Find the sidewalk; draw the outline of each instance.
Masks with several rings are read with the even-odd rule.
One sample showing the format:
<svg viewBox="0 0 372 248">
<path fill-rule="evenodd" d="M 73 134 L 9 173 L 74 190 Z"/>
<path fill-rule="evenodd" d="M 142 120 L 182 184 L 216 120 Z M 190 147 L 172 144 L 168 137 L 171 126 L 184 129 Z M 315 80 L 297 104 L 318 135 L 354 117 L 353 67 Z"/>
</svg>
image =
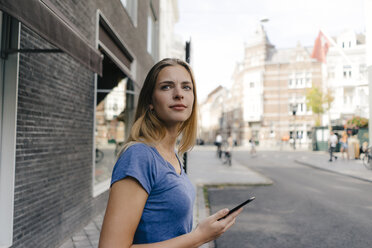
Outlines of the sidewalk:
<svg viewBox="0 0 372 248">
<path fill-rule="evenodd" d="M 356 160 L 352 159 L 348 160 L 346 159 L 342 159 L 340 153 L 334 153 L 338 158 L 337 160 L 333 160 L 333 162 L 329 162 L 329 154 L 325 152 L 307 152 L 299 158 L 295 159 L 297 163 L 332 172 L 348 176 L 362 180 L 372 182 L 372 170 L 368 170 L 363 164 L 362 160 Z"/>
</svg>

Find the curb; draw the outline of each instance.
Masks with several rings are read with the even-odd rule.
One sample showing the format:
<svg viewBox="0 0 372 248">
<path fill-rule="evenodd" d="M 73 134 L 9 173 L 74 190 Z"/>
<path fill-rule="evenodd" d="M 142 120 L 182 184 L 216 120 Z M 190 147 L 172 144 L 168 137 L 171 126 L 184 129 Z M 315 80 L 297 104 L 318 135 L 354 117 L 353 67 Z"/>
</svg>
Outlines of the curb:
<svg viewBox="0 0 372 248">
<path fill-rule="evenodd" d="M 295 159 L 294 162 L 300 164 L 317 169 L 325 171 L 334 173 L 340 175 L 347 176 L 356 179 L 372 183 L 372 180 L 356 176 L 345 173 L 341 173 L 343 172 L 328 169 L 318 166 L 305 162 Z"/>
<path fill-rule="evenodd" d="M 274 183 L 272 180 L 258 172 L 254 171 L 256 173 L 263 177 L 267 182 L 255 183 L 201 183 L 196 185 L 196 218 L 193 225 L 197 225 L 202 220 L 206 218 L 212 214 L 210 211 L 210 205 L 208 197 L 208 194 L 205 193 L 206 189 L 212 187 L 212 188 L 229 187 L 244 187 L 253 186 L 251 187 L 258 186 L 269 186 Z M 215 248 L 216 246 L 215 240 L 213 240 L 200 246 L 200 248 Z M 253 170 L 249 168 L 252 172 Z"/>
</svg>

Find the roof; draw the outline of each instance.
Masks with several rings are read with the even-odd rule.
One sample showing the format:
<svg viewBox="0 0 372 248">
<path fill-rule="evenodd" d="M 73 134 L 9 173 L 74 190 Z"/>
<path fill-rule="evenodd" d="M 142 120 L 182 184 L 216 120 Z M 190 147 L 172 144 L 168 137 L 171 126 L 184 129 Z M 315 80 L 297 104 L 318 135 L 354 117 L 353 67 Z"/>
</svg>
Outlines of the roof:
<svg viewBox="0 0 372 248">
<path fill-rule="evenodd" d="M 271 51 L 266 60 L 266 62 L 275 64 L 282 63 L 289 63 L 291 59 L 292 58 L 293 58 L 298 50 L 299 47 L 296 47 L 292 48 L 276 49 Z M 300 47 L 305 50 L 310 57 L 313 47 Z"/>
</svg>

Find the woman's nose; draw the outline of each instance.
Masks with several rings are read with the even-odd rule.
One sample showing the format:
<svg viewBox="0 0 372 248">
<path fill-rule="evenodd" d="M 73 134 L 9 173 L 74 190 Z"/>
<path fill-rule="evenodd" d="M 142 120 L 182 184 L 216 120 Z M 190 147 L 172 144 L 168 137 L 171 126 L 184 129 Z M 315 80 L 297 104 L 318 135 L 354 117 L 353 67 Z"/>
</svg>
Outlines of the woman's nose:
<svg viewBox="0 0 372 248">
<path fill-rule="evenodd" d="M 174 90 L 174 98 L 177 99 L 182 99 L 184 98 L 182 90 L 180 87 L 175 87 Z"/>
</svg>

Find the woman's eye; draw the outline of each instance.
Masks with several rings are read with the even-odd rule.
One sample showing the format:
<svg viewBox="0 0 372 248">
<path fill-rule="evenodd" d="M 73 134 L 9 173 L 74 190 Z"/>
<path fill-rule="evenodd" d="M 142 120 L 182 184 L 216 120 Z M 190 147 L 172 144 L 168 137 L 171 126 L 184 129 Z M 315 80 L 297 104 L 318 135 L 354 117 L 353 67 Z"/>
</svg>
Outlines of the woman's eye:
<svg viewBox="0 0 372 248">
<path fill-rule="evenodd" d="M 192 88 L 191 87 L 186 85 L 185 87 L 184 85 L 184 89 L 187 90 L 192 90 Z"/>
<path fill-rule="evenodd" d="M 161 86 L 162 91 L 163 90 L 167 90 L 170 89 L 170 85 L 165 85 Z"/>
</svg>

